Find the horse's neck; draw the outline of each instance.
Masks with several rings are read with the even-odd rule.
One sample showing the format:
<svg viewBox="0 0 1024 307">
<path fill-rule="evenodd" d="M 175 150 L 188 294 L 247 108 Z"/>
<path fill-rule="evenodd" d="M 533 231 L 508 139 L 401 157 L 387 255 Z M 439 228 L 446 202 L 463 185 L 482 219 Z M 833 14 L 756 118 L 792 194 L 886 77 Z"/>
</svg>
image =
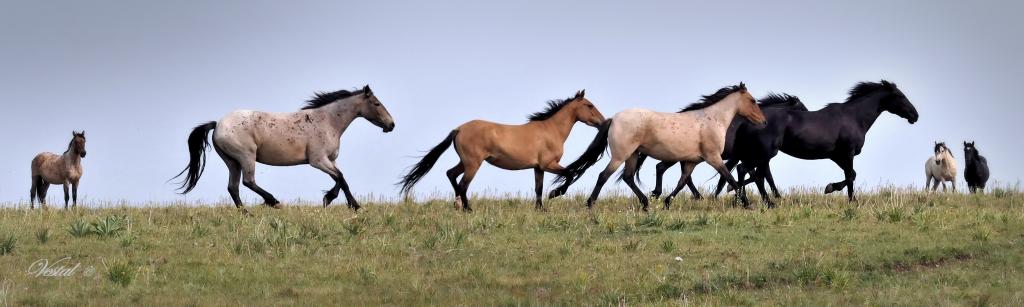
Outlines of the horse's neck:
<svg viewBox="0 0 1024 307">
<path fill-rule="evenodd" d="M 327 124 L 331 126 L 331 131 L 337 133 L 338 138 L 357 117 L 357 113 L 352 103 L 337 103 L 332 105 L 316 109 L 310 110 L 314 113 L 323 113 L 327 119 Z"/>
<path fill-rule="evenodd" d="M 62 154 L 61 158 L 64 163 L 68 165 L 75 166 L 79 166 L 81 161 L 80 155 L 76 151 L 72 149 L 68 149 L 65 153 Z"/>
<path fill-rule="evenodd" d="M 552 117 L 542 121 L 537 122 L 538 124 L 545 125 L 547 129 L 544 130 L 555 132 L 553 133 L 562 143 L 564 143 L 571 131 L 576 121 L 570 109 L 566 108 L 556 113 Z"/>
<path fill-rule="evenodd" d="M 879 105 L 881 102 L 882 95 L 877 93 L 858 100 L 843 104 L 841 115 L 846 116 L 852 116 L 857 124 L 866 132 L 871 128 L 881 113 Z"/>
<path fill-rule="evenodd" d="M 732 99 L 728 101 L 722 101 L 714 104 L 703 109 L 702 110 L 708 118 L 718 123 L 720 127 L 722 127 L 724 132 L 730 127 L 733 120 L 736 116 L 738 111 L 738 99 Z"/>
</svg>

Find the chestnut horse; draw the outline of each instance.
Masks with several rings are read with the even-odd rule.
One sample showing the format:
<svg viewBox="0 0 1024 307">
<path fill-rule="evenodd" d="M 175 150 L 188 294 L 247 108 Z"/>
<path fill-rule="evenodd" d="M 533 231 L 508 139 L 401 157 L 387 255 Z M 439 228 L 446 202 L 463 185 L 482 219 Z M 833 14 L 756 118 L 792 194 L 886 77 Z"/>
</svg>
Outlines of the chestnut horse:
<svg viewBox="0 0 1024 307">
<path fill-rule="evenodd" d="M 683 177 L 680 182 L 685 183 L 696 165 L 705 161 L 717 170 L 732 186 L 737 187 L 737 182 L 725 166 L 722 157 L 726 141 L 726 132 L 737 114 L 759 125 L 765 124 L 765 118 L 755 99 L 747 90 L 744 83 L 738 85 L 725 87 L 710 95 L 704 96 L 702 100 L 685 108 L 679 113 L 665 113 L 642 109 L 628 109 L 617 114 L 609 121 L 603 123 L 597 136 L 580 158 L 566 167 L 565 171 L 556 178 L 556 182 L 563 182 L 562 186 L 551 193 L 550 197 L 556 197 L 565 193 L 568 187 L 603 155 L 606 147 L 610 148 L 611 160 L 601 174 L 587 203 L 588 208 L 592 207 L 607 179 L 625 162 L 622 178 L 639 199 L 645 212 L 649 203 L 647 196 L 637 187 L 634 176 L 637 169 L 639 155 L 643 154 L 662 161 L 683 161 Z M 738 193 L 745 206 L 749 205 L 744 194 Z"/>
<path fill-rule="evenodd" d="M 474 120 L 463 124 L 450 132 L 442 142 L 430 150 L 400 181 L 402 194 L 408 193 L 413 187 L 433 166 L 439 158 L 453 143 L 460 160 L 456 165 L 447 171 L 447 175 L 456 195 L 455 206 L 461 205 L 463 210 L 472 211 L 466 191 L 483 161 L 503 169 L 512 170 L 534 169 L 535 178 L 536 208 L 543 209 L 542 197 L 544 171 L 559 175 L 564 171 L 559 161 L 563 153 L 564 143 L 575 123 L 580 122 L 595 127 L 605 120 L 605 116 L 585 97 L 585 91 L 580 90 L 573 97 L 562 100 L 549 101 L 546 110 L 531 115 L 527 123 L 520 125 L 506 125 L 480 120 Z M 461 173 L 461 181 L 456 180 Z"/>
<path fill-rule="evenodd" d="M 188 138 L 190 161 L 186 168 L 174 178 L 186 175 L 181 184 L 182 194 L 188 193 L 195 187 L 205 167 L 205 153 L 209 143 L 207 139 L 209 132 L 213 131 L 213 147 L 225 162 L 229 170 L 228 192 L 237 208 L 243 207 L 239 192 L 239 179 L 248 188 L 261 196 L 267 206 L 278 208 L 279 201 L 271 194 L 257 185 L 255 179 L 255 167 L 257 162 L 275 166 L 290 166 L 308 164 L 326 173 L 336 182 L 323 198 L 323 204 L 326 208 L 338 195 L 339 189 L 344 192 L 348 207 L 358 211 L 359 206 L 341 172 L 335 164 L 339 152 L 340 138 L 352 121 L 359 117 L 364 118 L 382 129 L 386 133 L 394 130 L 395 124 L 390 114 L 367 85 L 363 89 L 356 91 L 341 90 L 329 93 L 316 93 L 300 111 L 287 113 L 272 113 L 244 110 L 232 112 L 218 121 L 205 123 L 194 128 Z"/>
<path fill-rule="evenodd" d="M 34 203 L 37 196 L 44 209 L 46 204 L 46 194 L 50 184 L 59 184 L 63 186 L 64 193 L 65 209 L 68 209 L 69 193 L 69 185 L 71 190 L 72 207 L 77 207 L 77 193 L 80 179 L 83 173 L 81 161 L 86 155 L 86 144 L 85 131 L 80 132 L 73 132 L 73 137 L 68 146 L 66 151 L 61 155 L 46 152 L 38 154 L 31 162 L 31 173 L 32 183 L 30 191 L 30 208 L 34 208 Z"/>
</svg>

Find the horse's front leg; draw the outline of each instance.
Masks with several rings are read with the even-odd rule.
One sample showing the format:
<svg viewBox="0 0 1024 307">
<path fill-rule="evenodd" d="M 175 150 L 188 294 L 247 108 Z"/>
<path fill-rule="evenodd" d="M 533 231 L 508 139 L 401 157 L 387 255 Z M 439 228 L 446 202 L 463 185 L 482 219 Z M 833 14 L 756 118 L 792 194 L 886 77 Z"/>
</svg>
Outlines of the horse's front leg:
<svg viewBox="0 0 1024 307">
<path fill-rule="evenodd" d="M 79 184 L 78 180 L 71 182 L 72 192 L 72 207 L 77 207 L 77 193 Z"/>
<path fill-rule="evenodd" d="M 829 184 L 826 188 L 825 193 L 826 194 L 841 190 L 845 187 L 848 193 L 848 200 L 852 202 L 857 200 L 854 194 L 854 184 L 856 176 L 856 173 L 853 167 L 853 156 L 847 156 L 849 157 L 834 158 L 831 160 L 835 163 L 844 171 L 845 179 L 844 181 L 837 182 Z"/>
<path fill-rule="evenodd" d="M 68 209 L 69 202 L 70 198 L 69 192 L 69 188 L 70 182 L 66 181 L 62 184 L 63 188 L 65 204 L 64 209 Z"/>
<path fill-rule="evenodd" d="M 742 201 L 744 208 L 749 207 L 749 202 L 742 190 L 742 187 L 733 176 L 725 164 L 720 157 L 721 153 L 720 152 L 716 154 L 705 154 L 711 159 L 707 159 L 708 164 L 718 171 L 721 176 L 726 179 L 730 186 L 736 190 L 737 196 Z"/>
<path fill-rule="evenodd" d="M 323 200 L 323 205 L 325 208 L 338 196 L 339 190 L 343 191 L 345 195 L 348 207 L 358 211 L 360 207 L 349 189 L 347 182 L 344 178 L 342 173 L 336 166 L 335 162 L 325 158 L 315 160 L 315 162 L 311 162 L 312 166 L 326 173 L 335 181 L 335 185 L 325 193 Z"/>
</svg>

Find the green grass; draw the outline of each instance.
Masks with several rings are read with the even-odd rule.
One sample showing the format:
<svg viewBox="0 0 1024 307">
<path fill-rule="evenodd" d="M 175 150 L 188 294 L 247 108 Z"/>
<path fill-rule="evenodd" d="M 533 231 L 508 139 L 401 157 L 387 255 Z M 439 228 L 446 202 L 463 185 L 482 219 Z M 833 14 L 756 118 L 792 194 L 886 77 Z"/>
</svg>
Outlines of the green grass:
<svg viewBox="0 0 1024 307">
<path fill-rule="evenodd" d="M 196 208 L 184 206 L 59 210 L 0 209 L 0 284 L 10 285 L 0 299 L 13 305 L 656 305 L 1023 305 L 1024 296 L 1024 194 L 1008 189 L 987 195 L 921 194 L 889 188 L 859 196 L 860 202 L 849 205 L 843 197 L 803 193 L 787 194 L 776 209 L 740 209 L 723 200 L 689 201 L 678 197 L 672 210 L 635 211 L 633 198 L 614 196 L 601 199 L 590 212 L 583 207 L 579 195 L 546 203 L 549 212 L 534 211 L 532 200 L 523 198 L 475 199 L 473 214 L 454 211 L 449 200 L 393 204 L 369 203 L 357 215 L 340 203 L 328 209 L 292 204 L 281 211 L 257 206 L 246 216 L 225 203 Z M 71 278 L 37 278 L 25 272 L 38 259 L 58 260 L 65 257 L 82 264 Z"/>
</svg>

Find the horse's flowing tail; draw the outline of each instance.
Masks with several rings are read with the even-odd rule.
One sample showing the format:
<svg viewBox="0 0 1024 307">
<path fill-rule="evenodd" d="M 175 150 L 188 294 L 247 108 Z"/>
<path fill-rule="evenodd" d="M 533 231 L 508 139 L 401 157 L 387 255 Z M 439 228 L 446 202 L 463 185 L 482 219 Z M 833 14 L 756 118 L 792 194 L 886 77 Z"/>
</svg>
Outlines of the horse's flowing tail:
<svg viewBox="0 0 1024 307">
<path fill-rule="evenodd" d="M 187 141 L 189 149 L 190 158 L 189 163 L 181 172 L 172 179 L 187 175 L 181 182 L 179 189 L 181 194 L 185 194 L 191 191 L 197 184 L 199 179 L 204 171 L 206 162 L 206 150 L 209 145 L 208 136 L 209 132 L 216 128 L 216 122 L 209 122 L 199 125 L 190 133 Z"/>
<path fill-rule="evenodd" d="M 585 152 L 575 161 L 564 168 L 563 172 L 556 177 L 553 182 L 556 184 L 561 183 L 565 183 L 557 190 L 564 191 L 573 183 L 580 178 L 587 169 L 592 166 L 604 155 L 608 142 L 608 135 L 612 120 L 608 118 L 600 127 L 597 134 Z"/>
<path fill-rule="evenodd" d="M 459 131 L 457 129 L 451 131 L 447 137 L 437 145 L 430 150 L 427 154 L 422 157 L 421 161 L 414 165 L 408 173 L 402 177 L 402 181 L 400 182 L 402 194 L 408 193 L 413 187 L 431 169 L 443 153 L 450 147 Z"/>
</svg>

